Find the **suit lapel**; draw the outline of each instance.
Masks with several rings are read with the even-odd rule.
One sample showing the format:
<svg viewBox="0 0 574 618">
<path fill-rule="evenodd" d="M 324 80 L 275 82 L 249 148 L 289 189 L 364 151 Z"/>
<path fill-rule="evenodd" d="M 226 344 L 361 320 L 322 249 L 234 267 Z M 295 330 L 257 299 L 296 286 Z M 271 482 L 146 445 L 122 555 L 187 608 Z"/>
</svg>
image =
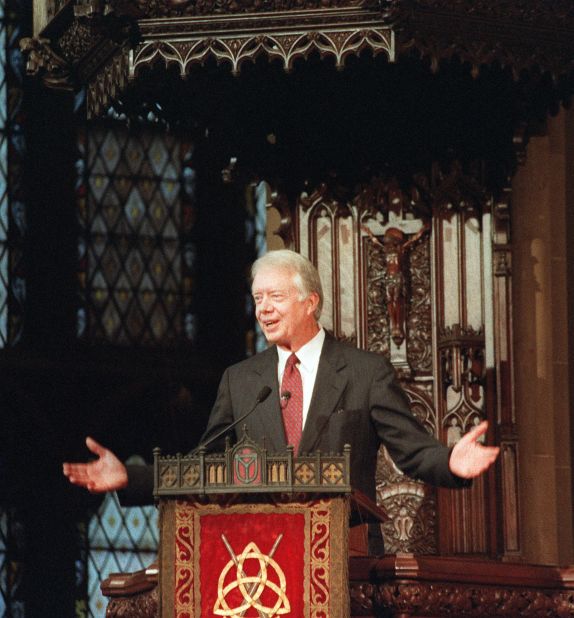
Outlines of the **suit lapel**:
<svg viewBox="0 0 574 618">
<path fill-rule="evenodd" d="M 341 398 L 347 384 L 348 378 L 346 372 L 342 370 L 346 365 L 346 361 L 334 339 L 327 334 L 324 342 L 310 406 L 299 448 L 299 453 L 309 453 L 314 450 L 323 430 Z"/>
<path fill-rule="evenodd" d="M 270 452 L 283 452 L 286 447 L 286 439 L 280 409 L 278 380 L 277 373 L 278 356 L 276 346 L 272 347 L 254 357 L 254 365 L 253 369 L 256 374 L 257 393 L 265 386 L 269 386 L 272 391 L 266 400 L 260 404 L 255 418 L 262 426 L 260 434 L 265 436 L 266 440 L 265 447 Z"/>
</svg>

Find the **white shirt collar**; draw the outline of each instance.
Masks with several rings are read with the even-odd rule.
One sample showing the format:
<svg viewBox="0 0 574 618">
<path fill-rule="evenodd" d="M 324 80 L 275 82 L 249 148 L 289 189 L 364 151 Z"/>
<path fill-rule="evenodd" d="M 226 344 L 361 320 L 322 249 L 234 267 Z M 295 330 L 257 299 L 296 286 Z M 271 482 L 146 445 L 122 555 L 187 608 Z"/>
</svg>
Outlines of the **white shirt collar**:
<svg viewBox="0 0 574 618">
<path fill-rule="evenodd" d="M 318 365 L 325 337 L 325 331 L 319 324 L 319 332 L 296 352 L 301 367 L 308 372 L 313 372 Z M 279 375 L 282 375 L 288 358 L 291 356 L 292 352 L 277 346 L 278 354 L 278 367 Z"/>
</svg>

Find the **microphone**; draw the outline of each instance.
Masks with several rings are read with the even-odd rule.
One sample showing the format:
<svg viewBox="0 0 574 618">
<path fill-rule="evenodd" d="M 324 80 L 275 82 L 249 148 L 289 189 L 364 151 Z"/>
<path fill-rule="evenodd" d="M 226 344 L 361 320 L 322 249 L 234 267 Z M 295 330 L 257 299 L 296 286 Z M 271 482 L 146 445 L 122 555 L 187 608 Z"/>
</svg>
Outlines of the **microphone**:
<svg viewBox="0 0 574 618">
<path fill-rule="evenodd" d="M 272 389 L 267 385 L 262 388 L 258 394 L 254 404 L 247 412 L 222 429 L 213 436 L 204 442 L 199 444 L 196 448 L 191 451 L 190 455 L 193 456 L 202 448 L 206 448 L 233 428 L 248 417 L 257 407 L 261 403 L 266 400 L 272 391 Z"/>
<path fill-rule="evenodd" d="M 282 391 L 280 397 L 280 404 L 281 408 L 285 408 L 287 405 L 291 397 L 291 395 L 290 391 Z"/>
</svg>

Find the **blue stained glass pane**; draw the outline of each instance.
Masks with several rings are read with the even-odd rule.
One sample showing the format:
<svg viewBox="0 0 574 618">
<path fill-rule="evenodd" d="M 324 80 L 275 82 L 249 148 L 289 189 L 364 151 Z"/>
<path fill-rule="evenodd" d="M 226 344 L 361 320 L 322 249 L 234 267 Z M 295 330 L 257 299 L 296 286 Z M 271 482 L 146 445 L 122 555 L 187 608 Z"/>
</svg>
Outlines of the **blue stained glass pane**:
<svg viewBox="0 0 574 618">
<path fill-rule="evenodd" d="M 7 514 L 4 510 L 0 510 L 0 551 L 6 551 L 7 526 Z"/>
<path fill-rule="evenodd" d="M 122 508 L 119 504 L 115 494 L 107 494 L 97 513 L 91 519 L 88 526 L 88 542 L 89 546 L 88 561 L 88 616 L 104 618 L 107 601 L 100 592 L 100 582 L 113 572 L 134 572 L 148 567 L 156 558 L 158 543 L 158 511 L 154 506 Z"/>
<path fill-rule="evenodd" d="M 6 194 L 2 191 L 3 187 L 0 181 L 0 243 L 4 243 L 7 239 L 8 223 L 8 201 L 6 198 Z"/>
<path fill-rule="evenodd" d="M 0 129 L 4 132 L 7 122 L 7 115 L 6 76 L 3 63 L 0 72 Z M 0 31 L 0 40 L 6 37 L 2 37 L 2 31 Z M 0 41 L 0 46 L 3 43 Z"/>
<path fill-rule="evenodd" d="M 146 207 L 137 189 L 133 189 L 125 205 L 124 211 L 127 219 L 135 230 L 138 228 L 146 210 Z"/>
<path fill-rule="evenodd" d="M 26 216 L 25 205 L 21 202 L 13 199 L 11 204 L 11 208 L 12 218 L 18 229 L 21 235 L 23 236 L 26 230 Z"/>
<path fill-rule="evenodd" d="M 260 257 L 267 252 L 266 232 L 267 220 L 267 204 L 269 201 L 270 188 L 267 182 L 263 181 L 257 185 L 255 192 L 256 208 L 254 226 L 255 224 L 255 251 L 256 257 Z M 260 352 L 266 349 L 267 343 L 259 324 L 255 322 L 255 351 Z M 251 294 L 248 299 L 251 301 Z"/>
<path fill-rule="evenodd" d="M 8 282 L 8 272 L 9 264 L 7 247 L 6 243 L 8 238 L 8 205 L 7 190 L 5 172 L 5 167 L 7 159 L 7 153 L 6 140 L 1 138 L 0 143 L 0 347 L 4 347 L 7 343 L 8 335 L 8 306 L 7 301 L 9 280 Z M 5 105 L 5 98 L 4 93 L 0 91 L 0 105 Z M 3 589 L 1 582 L 0 586 Z"/>
<path fill-rule="evenodd" d="M 24 135 L 20 132 L 16 131 L 17 127 L 13 125 L 10 138 L 11 138 L 11 143 L 14 149 L 18 154 L 19 156 L 23 156 L 25 153 L 25 142 Z"/>
<path fill-rule="evenodd" d="M 5 305 L 7 297 L 8 275 L 8 266 L 9 262 L 8 257 L 8 251 L 0 244 L 0 322 Z M 3 331 L 1 325 L 0 326 L 0 333 L 4 332 Z"/>
<path fill-rule="evenodd" d="M 0 177 L 1 181 L 0 188 L 3 196 L 6 192 L 7 188 L 7 178 L 6 180 L 7 172 L 7 153 L 6 142 L 3 138 L 0 131 L 0 157 L 3 157 L 0 160 Z"/>
<path fill-rule="evenodd" d="M 91 518 L 89 526 L 89 540 L 90 546 L 99 548 L 106 547 L 111 544 L 115 544 L 119 529 L 122 523 L 122 517 L 121 508 L 116 500 L 111 494 L 106 496 L 98 512 L 97 516 Z"/>
<path fill-rule="evenodd" d="M 15 341 L 14 335 L 21 326 L 17 312 L 17 297 L 8 313 L 8 299 L 13 281 L 12 274 L 20 264 L 21 256 L 15 235 L 12 231 L 10 211 L 14 193 L 19 190 L 21 181 L 21 167 L 20 150 L 11 153 L 12 160 L 8 161 L 8 150 L 14 135 L 23 130 L 17 123 L 21 109 L 23 61 L 19 48 L 19 43 L 22 36 L 19 21 L 28 21 L 28 16 L 24 4 L 20 2 L 7 6 L 0 0 L 0 349 Z M 21 540 L 16 532 L 21 527 L 21 523 L 9 507 L 0 508 L 0 617 L 24 618 L 24 603 L 16 599 L 23 570 L 17 560 Z M 3 473 L 0 460 L 0 478 Z M 23 136 L 19 139 L 23 144 Z"/>
<path fill-rule="evenodd" d="M 149 509 L 137 508 L 126 509 L 124 526 L 120 529 L 117 538 L 117 547 L 127 548 L 136 547 L 141 550 L 149 550 L 154 551 L 157 547 L 158 543 L 157 532 L 157 512 L 152 506 L 153 512 L 150 513 Z"/>
</svg>

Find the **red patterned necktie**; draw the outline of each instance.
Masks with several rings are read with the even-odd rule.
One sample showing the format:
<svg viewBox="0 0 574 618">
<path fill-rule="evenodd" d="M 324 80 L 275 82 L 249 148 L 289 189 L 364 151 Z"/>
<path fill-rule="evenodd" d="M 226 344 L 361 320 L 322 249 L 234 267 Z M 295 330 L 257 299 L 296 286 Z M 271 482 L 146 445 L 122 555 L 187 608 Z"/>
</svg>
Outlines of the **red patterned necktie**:
<svg viewBox="0 0 574 618">
<path fill-rule="evenodd" d="M 291 354 L 287 361 L 282 379 L 281 390 L 281 404 L 283 420 L 288 445 L 294 446 L 294 453 L 297 454 L 302 433 L 303 407 L 303 392 L 301 375 L 297 366 L 299 360 L 295 354 Z"/>
</svg>

